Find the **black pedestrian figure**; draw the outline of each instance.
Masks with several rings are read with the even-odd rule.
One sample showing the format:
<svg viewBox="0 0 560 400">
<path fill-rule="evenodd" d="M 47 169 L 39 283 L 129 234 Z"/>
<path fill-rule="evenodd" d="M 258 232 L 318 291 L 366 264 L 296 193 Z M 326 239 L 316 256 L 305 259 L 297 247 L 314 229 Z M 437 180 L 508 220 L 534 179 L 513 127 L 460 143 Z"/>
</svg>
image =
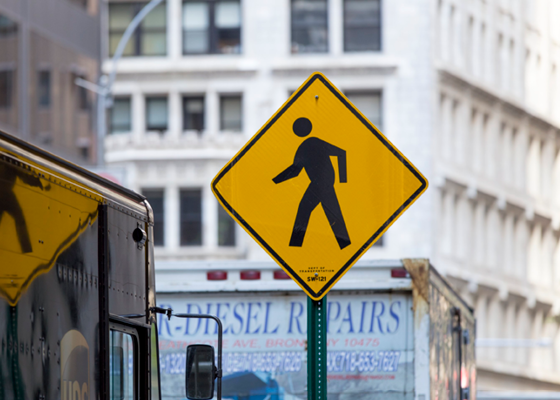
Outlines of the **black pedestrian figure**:
<svg viewBox="0 0 560 400">
<path fill-rule="evenodd" d="M 43 191 L 43 186 L 39 178 L 27 172 L 20 170 L 16 167 L 10 165 L 0 161 L 0 223 L 5 212 L 13 217 L 16 226 L 16 230 L 22 253 L 27 253 L 32 252 L 32 247 L 22 209 L 13 191 L 18 176 L 22 182 L 33 187 L 40 187 Z"/>
<path fill-rule="evenodd" d="M 341 183 L 347 183 L 346 156 L 346 151 L 315 137 L 307 138 L 296 151 L 293 164 L 273 179 L 276 184 L 297 177 L 304 168 L 311 181 L 299 205 L 289 245 L 301 248 L 312 211 L 321 204 L 341 250 L 351 244 L 334 188 L 335 175 L 330 156 L 338 157 L 339 177 Z M 297 136 L 302 137 L 309 135 L 312 129 L 311 121 L 306 118 L 298 118 L 293 125 L 293 131 Z"/>
</svg>

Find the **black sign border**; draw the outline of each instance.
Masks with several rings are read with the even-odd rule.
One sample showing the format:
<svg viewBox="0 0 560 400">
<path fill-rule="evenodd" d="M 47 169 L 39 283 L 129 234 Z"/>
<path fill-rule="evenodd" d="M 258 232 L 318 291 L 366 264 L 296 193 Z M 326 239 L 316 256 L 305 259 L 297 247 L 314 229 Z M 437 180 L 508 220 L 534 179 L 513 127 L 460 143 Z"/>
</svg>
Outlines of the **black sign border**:
<svg viewBox="0 0 560 400">
<path fill-rule="evenodd" d="M 315 73 L 274 116 L 229 163 L 218 175 L 214 180 L 212 184 L 214 191 L 223 205 L 234 217 L 290 274 L 297 282 L 316 298 L 322 297 L 334 284 L 337 280 L 370 246 L 379 236 L 400 214 L 408 206 L 427 188 L 427 182 L 423 176 L 418 173 L 413 166 L 368 122 L 321 74 Z M 412 174 L 420 181 L 421 185 L 389 218 L 358 250 L 333 276 L 318 292 L 313 291 L 293 270 L 260 236 L 234 209 L 223 197 L 217 189 L 217 185 L 223 177 L 247 152 L 306 90 L 317 78 L 319 79 L 384 145 L 399 161 L 403 163 Z"/>
</svg>

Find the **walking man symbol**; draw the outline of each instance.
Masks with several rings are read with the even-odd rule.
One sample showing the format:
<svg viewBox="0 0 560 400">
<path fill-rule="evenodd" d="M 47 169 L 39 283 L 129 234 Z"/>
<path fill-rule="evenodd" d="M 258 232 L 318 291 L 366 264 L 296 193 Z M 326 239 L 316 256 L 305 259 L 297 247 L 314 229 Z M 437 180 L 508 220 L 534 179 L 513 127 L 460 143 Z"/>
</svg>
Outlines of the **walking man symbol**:
<svg viewBox="0 0 560 400">
<path fill-rule="evenodd" d="M 338 160 L 339 178 L 341 183 L 347 183 L 346 151 L 316 137 L 307 138 L 298 148 L 292 164 L 272 180 L 275 184 L 297 177 L 304 168 L 311 181 L 300 202 L 289 245 L 295 247 L 301 247 L 303 242 L 312 211 L 321 204 L 340 248 L 344 248 L 351 244 L 348 233 L 334 187 L 335 175 L 330 156 L 336 156 Z M 293 132 L 300 137 L 308 136 L 313 128 L 310 120 L 306 118 L 298 118 L 293 125 Z"/>
</svg>

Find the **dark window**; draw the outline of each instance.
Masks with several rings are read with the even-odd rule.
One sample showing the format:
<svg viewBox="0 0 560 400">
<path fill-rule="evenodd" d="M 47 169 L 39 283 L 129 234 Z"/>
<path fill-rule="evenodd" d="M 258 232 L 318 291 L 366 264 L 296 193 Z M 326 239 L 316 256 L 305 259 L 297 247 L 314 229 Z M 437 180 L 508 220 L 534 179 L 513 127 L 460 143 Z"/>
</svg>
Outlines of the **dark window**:
<svg viewBox="0 0 560 400">
<path fill-rule="evenodd" d="M 235 246 L 235 221 L 231 217 L 219 203 L 218 206 L 218 246 Z"/>
<path fill-rule="evenodd" d="M 85 80 L 87 80 L 85 76 L 76 75 L 72 75 L 72 83 L 76 90 L 77 102 L 79 109 L 85 111 L 89 109 L 89 104 L 88 91 L 85 87 L 74 84 L 75 80 L 78 78 Z"/>
<path fill-rule="evenodd" d="M 168 127 L 168 102 L 167 97 L 147 97 L 146 100 L 146 129 L 149 130 L 165 131 Z"/>
<path fill-rule="evenodd" d="M 89 157 L 90 152 L 89 151 L 89 147 L 79 147 L 79 150 L 82 157 L 87 160 Z"/>
<path fill-rule="evenodd" d="M 220 97 L 220 129 L 230 131 L 242 131 L 242 96 L 238 95 L 224 95 Z"/>
<path fill-rule="evenodd" d="M 381 51 L 381 4 L 380 0 L 344 0 L 344 50 L 347 52 L 372 51 Z"/>
<path fill-rule="evenodd" d="M 328 14 L 327 9 L 328 7 L 327 0 L 291 0 L 291 43 L 292 53 L 323 53 L 328 51 Z"/>
<path fill-rule="evenodd" d="M 0 108 L 11 108 L 12 104 L 13 88 L 13 71 L 0 71 Z"/>
<path fill-rule="evenodd" d="M 355 92 L 351 93 L 346 93 L 347 97 L 362 114 L 380 130 L 382 130 L 382 96 L 380 92 Z"/>
<path fill-rule="evenodd" d="M 166 3 L 163 2 L 157 6 L 146 16 L 127 43 L 122 56 L 156 56 L 167 55 L 166 44 L 167 40 L 166 35 Z M 109 51 L 111 56 L 114 55 L 119 42 L 124 32 L 134 17 L 148 3 L 114 3 L 109 5 Z"/>
<path fill-rule="evenodd" d="M 180 190 L 180 244 L 183 246 L 197 246 L 202 245 L 202 207 L 201 190 L 199 189 Z"/>
<path fill-rule="evenodd" d="M 9 37 L 15 35 L 17 32 L 17 23 L 14 21 L 3 15 L 0 15 L 0 38 Z"/>
<path fill-rule="evenodd" d="M 89 108 L 88 90 L 84 87 L 78 86 L 78 97 L 80 110 L 88 110 Z"/>
<path fill-rule="evenodd" d="M 184 130 L 193 130 L 200 131 L 204 130 L 204 97 L 200 96 L 194 97 L 183 97 L 183 126 Z"/>
<path fill-rule="evenodd" d="M 117 133 L 130 132 L 131 130 L 131 101 L 129 97 L 125 98 L 115 98 L 113 101 L 113 106 L 110 113 L 110 127 L 109 131 L 113 134 Z"/>
<path fill-rule="evenodd" d="M 142 193 L 147 199 L 152 208 L 154 216 L 154 225 L 153 232 L 154 236 L 153 240 L 155 246 L 164 246 L 164 229 L 165 225 L 164 216 L 164 190 L 158 189 L 147 189 L 142 191 Z"/>
<path fill-rule="evenodd" d="M 38 71 L 38 102 L 39 106 L 44 107 L 50 107 L 50 101 L 51 97 L 50 92 L 51 85 L 50 78 L 50 71 Z"/>
<path fill-rule="evenodd" d="M 188 0 L 183 3 L 183 54 L 237 54 L 241 52 L 241 11 L 240 2 L 235 0 Z"/>
</svg>

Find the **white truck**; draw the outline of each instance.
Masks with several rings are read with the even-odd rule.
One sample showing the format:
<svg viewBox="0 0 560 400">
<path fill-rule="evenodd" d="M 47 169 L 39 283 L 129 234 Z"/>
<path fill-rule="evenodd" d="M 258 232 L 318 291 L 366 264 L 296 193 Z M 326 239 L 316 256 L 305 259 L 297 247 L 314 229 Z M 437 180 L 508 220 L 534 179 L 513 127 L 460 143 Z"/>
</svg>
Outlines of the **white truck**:
<svg viewBox="0 0 560 400">
<path fill-rule="evenodd" d="M 476 400 L 475 321 L 472 310 L 430 264 L 427 259 L 405 259 L 392 261 L 359 261 L 327 295 L 328 399 L 355 399 Z M 170 307 L 176 312 L 214 314 L 223 322 L 223 397 L 238 400 L 261 400 L 306 399 L 306 342 L 307 338 L 306 297 L 293 281 L 272 262 L 159 262 L 156 273 L 157 300 L 160 307 Z M 162 399 L 184 397 L 185 347 L 192 343 L 205 343 L 217 347 L 217 327 L 214 321 L 167 319 L 163 316 L 158 319 Z"/>
</svg>

